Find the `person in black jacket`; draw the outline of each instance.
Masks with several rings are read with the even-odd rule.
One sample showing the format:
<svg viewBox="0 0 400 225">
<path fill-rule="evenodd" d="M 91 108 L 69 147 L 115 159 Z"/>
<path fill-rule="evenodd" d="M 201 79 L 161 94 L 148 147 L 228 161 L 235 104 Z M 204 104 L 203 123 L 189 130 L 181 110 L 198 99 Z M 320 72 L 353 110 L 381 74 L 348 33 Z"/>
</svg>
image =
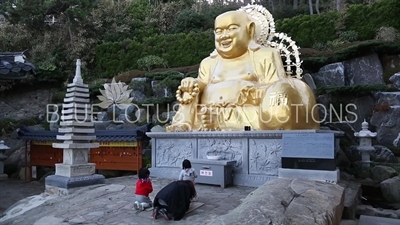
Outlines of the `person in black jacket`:
<svg viewBox="0 0 400 225">
<path fill-rule="evenodd" d="M 193 184 L 190 180 L 181 180 L 179 181 L 175 181 L 169 184 L 160 190 L 155 197 L 153 203 L 153 218 L 157 219 L 158 214 L 162 216 L 167 220 L 173 220 L 178 221 L 182 219 L 189 208 L 192 197 L 193 199 L 196 195 L 196 191 Z"/>
</svg>

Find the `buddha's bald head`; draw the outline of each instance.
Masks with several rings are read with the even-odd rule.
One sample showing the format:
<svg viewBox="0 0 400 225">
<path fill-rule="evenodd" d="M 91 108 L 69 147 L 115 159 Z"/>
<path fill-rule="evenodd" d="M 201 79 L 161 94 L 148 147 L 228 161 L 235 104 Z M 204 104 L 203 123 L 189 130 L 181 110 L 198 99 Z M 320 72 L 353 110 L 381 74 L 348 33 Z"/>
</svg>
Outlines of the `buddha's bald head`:
<svg viewBox="0 0 400 225">
<path fill-rule="evenodd" d="M 248 49 L 249 44 L 252 38 L 254 31 L 254 22 L 250 18 L 247 13 L 240 11 L 228 11 L 216 17 L 215 22 L 215 46 L 217 51 L 222 57 L 227 58 L 235 58 L 240 56 L 244 54 Z"/>
<path fill-rule="evenodd" d="M 230 19 L 234 20 L 238 22 L 242 22 L 246 23 L 251 22 L 251 20 L 247 13 L 246 13 L 242 11 L 230 11 L 223 13 L 216 17 L 215 22 L 216 23 L 219 21 Z"/>
</svg>

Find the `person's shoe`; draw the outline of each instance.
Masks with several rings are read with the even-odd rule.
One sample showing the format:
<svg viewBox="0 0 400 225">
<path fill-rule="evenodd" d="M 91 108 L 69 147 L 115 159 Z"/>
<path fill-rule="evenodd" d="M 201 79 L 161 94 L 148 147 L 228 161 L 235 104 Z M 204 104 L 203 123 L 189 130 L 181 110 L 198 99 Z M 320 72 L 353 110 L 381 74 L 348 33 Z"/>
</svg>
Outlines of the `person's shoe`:
<svg viewBox="0 0 400 225">
<path fill-rule="evenodd" d="M 140 209 L 140 205 L 138 201 L 135 201 L 134 204 L 134 208 L 135 210 L 139 210 Z"/>
<path fill-rule="evenodd" d="M 139 208 L 142 212 L 143 211 L 150 206 L 148 205 L 150 204 L 148 204 L 144 202 L 142 203 L 140 203 Z"/>
<path fill-rule="evenodd" d="M 169 215 L 168 217 L 167 212 L 165 208 L 163 208 L 159 210 L 159 214 L 164 217 L 165 220 L 170 220 Z"/>
<path fill-rule="evenodd" d="M 159 213 L 159 208 L 158 207 L 154 207 L 152 214 L 153 219 L 157 219 L 157 217 Z"/>
<path fill-rule="evenodd" d="M 198 196 L 197 196 L 193 198 L 192 197 L 191 202 L 197 202 L 198 200 Z"/>
</svg>

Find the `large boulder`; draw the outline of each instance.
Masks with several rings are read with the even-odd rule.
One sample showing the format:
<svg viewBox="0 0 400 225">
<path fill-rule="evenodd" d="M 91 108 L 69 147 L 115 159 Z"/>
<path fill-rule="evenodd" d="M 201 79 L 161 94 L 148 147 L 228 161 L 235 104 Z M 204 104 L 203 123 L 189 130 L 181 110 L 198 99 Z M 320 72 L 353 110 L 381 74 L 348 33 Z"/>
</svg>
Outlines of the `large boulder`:
<svg viewBox="0 0 400 225">
<path fill-rule="evenodd" d="M 400 202 L 400 176 L 396 176 L 381 182 L 380 185 L 382 192 L 383 197 L 389 202 Z"/>
<path fill-rule="evenodd" d="M 389 78 L 389 80 L 393 85 L 395 87 L 400 90 L 400 71 L 399 73 L 395 73 L 394 75 Z"/>
<path fill-rule="evenodd" d="M 344 188 L 339 185 L 316 181 L 301 179 L 288 179 L 278 178 L 266 183 L 247 196 L 241 204 L 229 213 L 218 217 L 213 220 L 209 225 L 230 224 L 253 225 L 258 224 L 262 225 L 269 224 L 292 225 L 323 225 L 328 224 L 335 225 L 339 225 L 343 211 L 344 193 Z"/>
<path fill-rule="evenodd" d="M 372 114 L 374 107 L 374 100 L 373 98 L 369 96 L 364 96 L 366 97 L 361 97 L 353 99 L 349 101 L 349 104 L 343 105 L 342 106 L 343 114 L 341 119 L 350 123 L 351 123 L 353 128 L 358 131 L 361 130 L 361 125 L 364 120 L 365 120 L 369 121 L 372 115 Z"/>
<path fill-rule="evenodd" d="M 380 84 L 384 84 L 383 77 L 383 68 L 378 55 L 375 53 L 368 55 L 357 58 L 351 59 L 344 62 L 344 70 L 346 81 L 346 85 L 359 85 Z"/>
<path fill-rule="evenodd" d="M 370 153 L 370 160 L 373 162 L 393 163 L 397 163 L 398 161 L 396 157 L 391 150 L 384 146 L 380 145 L 374 145 L 375 150 Z M 360 150 L 358 150 L 356 145 L 352 145 L 344 148 L 344 152 L 349 159 L 350 161 L 354 162 L 361 161 L 361 154 Z"/>
<path fill-rule="evenodd" d="M 388 179 L 393 177 L 399 174 L 393 168 L 385 166 L 376 166 L 371 169 L 372 178 L 374 181 L 381 182 Z"/>
<path fill-rule="evenodd" d="M 312 78 L 313 78 L 316 85 L 317 86 L 345 86 L 345 72 L 344 64 L 341 62 L 337 62 L 339 63 L 335 63 L 326 65 L 319 69 L 320 70 L 316 73 L 311 74 Z"/>
<path fill-rule="evenodd" d="M 392 105 L 400 105 L 400 92 L 378 92 L 374 94 L 374 99 L 377 106 L 387 105 L 391 106 Z"/>
<path fill-rule="evenodd" d="M 400 142 L 395 140 L 399 137 L 400 125 L 400 107 L 390 107 L 388 110 L 384 110 L 375 112 L 372 117 L 370 121 L 371 125 L 375 126 L 377 133 L 377 140 L 379 144 L 389 147 L 389 146 L 400 147 Z"/>
</svg>

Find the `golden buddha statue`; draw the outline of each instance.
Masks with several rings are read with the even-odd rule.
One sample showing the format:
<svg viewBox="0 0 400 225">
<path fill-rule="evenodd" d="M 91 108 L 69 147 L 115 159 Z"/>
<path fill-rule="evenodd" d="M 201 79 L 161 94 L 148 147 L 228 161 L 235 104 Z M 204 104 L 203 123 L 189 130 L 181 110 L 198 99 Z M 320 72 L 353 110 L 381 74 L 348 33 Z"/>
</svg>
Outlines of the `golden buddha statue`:
<svg viewBox="0 0 400 225">
<path fill-rule="evenodd" d="M 291 76 L 285 69 L 280 53 L 279 48 L 286 49 L 282 44 L 271 45 L 271 31 L 274 32 L 271 21 L 272 17 L 269 13 L 267 19 L 260 19 L 268 11 L 260 6 L 248 6 L 236 11 L 229 11 L 218 16 L 215 20 L 215 50 L 210 56 L 202 60 L 197 78 L 188 77 L 182 80 L 177 92 L 177 99 L 181 103 L 171 125 L 167 127 L 167 132 L 182 131 L 233 131 L 242 130 L 248 125 L 254 130 L 271 130 L 282 129 L 286 130 L 307 129 L 319 129 L 319 116 L 314 94 L 307 84 L 300 80 Z M 296 59 L 297 72 L 302 72 L 299 66 L 299 60 Z M 264 28 L 269 26 L 269 32 Z M 278 34 L 281 38 L 286 35 Z M 294 42 L 289 45 L 293 46 Z"/>
</svg>

